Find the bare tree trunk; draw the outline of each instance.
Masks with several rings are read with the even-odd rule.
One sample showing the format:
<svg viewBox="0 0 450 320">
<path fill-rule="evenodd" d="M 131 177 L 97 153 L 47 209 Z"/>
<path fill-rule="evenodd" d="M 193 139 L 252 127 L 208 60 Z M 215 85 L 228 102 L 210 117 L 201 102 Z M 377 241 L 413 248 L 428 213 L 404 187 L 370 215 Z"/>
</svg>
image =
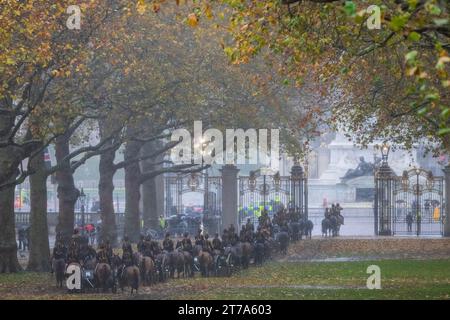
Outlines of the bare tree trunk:
<svg viewBox="0 0 450 320">
<path fill-rule="evenodd" d="M 58 192 L 59 206 L 58 224 L 55 231 L 61 233 L 62 238 L 67 244 L 73 232 L 74 224 L 74 213 L 75 205 L 80 193 L 78 189 L 75 186 L 73 174 L 72 170 L 70 169 L 69 160 L 63 160 L 70 153 L 69 142 L 69 138 L 65 135 L 56 139 L 55 150 L 56 148 L 56 159 L 58 165 L 65 162 L 67 164 L 61 169 L 56 172 L 56 178 L 58 185 L 57 194 Z"/>
<path fill-rule="evenodd" d="M 31 160 L 31 165 L 35 173 L 30 176 L 30 193 L 31 203 L 30 222 L 31 226 L 30 233 L 30 255 L 27 270 L 31 271 L 44 272 L 50 270 L 50 252 L 48 235 L 47 212 L 47 176 L 44 158 L 44 153 L 42 150 L 35 158 Z"/>
<path fill-rule="evenodd" d="M 143 197 L 143 211 L 144 229 L 156 229 L 158 226 L 157 203 L 156 178 L 152 178 L 143 183 L 142 187 Z"/>
<path fill-rule="evenodd" d="M 140 181 L 141 171 L 139 163 L 133 163 L 125 167 L 125 189 L 126 195 L 125 220 L 124 235 L 127 235 L 131 241 L 135 241 L 139 240 L 140 232 L 140 215 L 139 211 L 140 193 Z M 134 158 L 139 154 L 142 143 L 138 142 L 129 142 L 126 146 L 124 156 L 124 162 Z"/>
<path fill-rule="evenodd" d="M 144 229 L 157 229 L 159 225 L 159 219 L 158 210 L 159 208 L 158 189 L 165 187 L 160 184 L 158 186 L 158 177 L 154 177 L 146 181 L 142 184 L 143 211 Z M 159 157 L 152 158 L 142 162 L 142 172 L 144 173 L 153 171 L 160 168 L 161 165 L 156 166 L 153 164 L 164 157 L 158 156 Z M 158 141 L 154 141 L 146 144 L 142 147 L 142 152 L 144 157 L 147 155 L 153 154 L 162 147 Z"/>
<path fill-rule="evenodd" d="M 99 171 L 100 175 L 99 186 L 99 197 L 102 223 L 101 236 L 101 240 L 105 240 L 109 239 L 112 243 L 116 243 L 117 237 L 113 195 L 114 187 L 113 178 L 116 171 L 114 166 L 115 150 L 109 151 L 100 155 Z"/>
<path fill-rule="evenodd" d="M 11 186 L 0 190 L 0 273 L 5 273 L 16 272 L 21 270 L 17 257 L 17 247 L 15 227 L 15 214 L 14 209 L 15 187 Z M 0 184 L 6 183 L 15 179 L 17 175 L 19 165 L 21 160 L 20 155 L 16 147 L 9 146 L 0 148 Z M 11 113 L 4 109 L 0 109 L 0 142 L 7 142 L 11 129 L 14 124 L 14 118 Z"/>
<path fill-rule="evenodd" d="M 17 257 L 17 246 L 15 228 L 14 197 L 15 195 L 15 187 L 10 187 L 0 191 L 0 273 L 12 273 L 21 270 Z"/>
</svg>

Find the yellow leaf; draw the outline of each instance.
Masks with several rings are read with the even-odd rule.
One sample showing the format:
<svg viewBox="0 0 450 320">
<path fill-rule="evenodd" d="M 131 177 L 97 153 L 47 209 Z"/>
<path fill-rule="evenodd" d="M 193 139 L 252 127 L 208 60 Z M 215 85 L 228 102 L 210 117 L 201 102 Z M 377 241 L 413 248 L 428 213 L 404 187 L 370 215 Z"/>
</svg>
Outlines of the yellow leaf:
<svg viewBox="0 0 450 320">
<path fill-rule="evenodd" d="M 136 7 L 139 14 L 144 14 L 147 8 L 147 3 L 146 5 L 145 0 L 138 0 Z"/>
<path fill-rule="evenodd" d="M 198 19 L 196 14 L 194 13 L 190 13 L 192 14 L 189 14 L 187 21 L 190 26 L 192 27 L 196 27 L 198 24 Z"/>
<path fill-rule="evenodd" d="M 156 3 L 154 3 L 152 9 L 155 13 L 159 12 L 160 10 L 160 4 Z"/>
<path fill-rule="evenodd" d="M 15 65 L 15 60 L 13 58 L 9 57 L 7 57 L 6 64 L 9 65 Z"/>
</svg>

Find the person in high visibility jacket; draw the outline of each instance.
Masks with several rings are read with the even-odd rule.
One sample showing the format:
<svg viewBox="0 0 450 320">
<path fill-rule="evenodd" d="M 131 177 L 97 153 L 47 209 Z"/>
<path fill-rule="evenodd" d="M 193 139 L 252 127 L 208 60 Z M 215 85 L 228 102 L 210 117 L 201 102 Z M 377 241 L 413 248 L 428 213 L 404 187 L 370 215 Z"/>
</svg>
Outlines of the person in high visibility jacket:
<svg viewBox="0 0 450 320">
<path fill-rule="evenodd" d="M 440 219 L 440 211 L 439 207 L 435 207 L 434 209 L 433 216 L 434 221 L 439 221 Z"/>
<path fill-rule="evenodd" d="M 160 214 L 159 221 L 159 225 L 162 230 L 164 230 L 166 226 L 166 222 L 163 216 L 161 215 Z"/>
</svg>

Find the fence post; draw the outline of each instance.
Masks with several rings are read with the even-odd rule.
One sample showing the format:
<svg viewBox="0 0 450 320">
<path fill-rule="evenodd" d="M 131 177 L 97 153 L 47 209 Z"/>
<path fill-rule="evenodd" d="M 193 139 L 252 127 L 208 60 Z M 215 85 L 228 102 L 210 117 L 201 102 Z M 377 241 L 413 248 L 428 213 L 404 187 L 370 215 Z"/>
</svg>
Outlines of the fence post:
<svg viewBox="0 0 450 320">
<path fill-rule="evenodd" d="M 219 231 L 223 232 L 223 228 L 228 228 L 232 223 L 235 227 L 238 227 L 238 174 L 239 170 L 236 166 L 232 165 L 226 165 L 221 169 L 222 177 L 222 230 Z"/>
<path fill-rule="evenodd" d="M 445 210 L 444 231 L 444 237 L 450 237 L 450 164 L 449 164 L 443 169 L 445 176 L 445 181 L 444 179 L 445 187 L 445 199 L 444 197 L 445 205 Z"/>
</svg>

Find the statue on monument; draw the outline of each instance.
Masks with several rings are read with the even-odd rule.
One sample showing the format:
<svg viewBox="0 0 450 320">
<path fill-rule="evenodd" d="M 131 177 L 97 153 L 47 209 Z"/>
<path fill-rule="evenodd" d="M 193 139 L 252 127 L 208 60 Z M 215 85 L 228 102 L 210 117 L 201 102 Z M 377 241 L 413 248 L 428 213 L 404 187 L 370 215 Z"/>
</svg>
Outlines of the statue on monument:
<svg viewBox="0 0 450 320">
<path fill-rule="evenodd" d="M 346 173 L 341 179 L 346 180 L 347 180 L 363 176 L 373 176 L 374 172 L 375 164 L 371 163 L 365 161 L 364 157 L 361 156 L 359 159 L 360 161 L 358 165 L 355 169 L 349 169 Z"/>
</svg>

